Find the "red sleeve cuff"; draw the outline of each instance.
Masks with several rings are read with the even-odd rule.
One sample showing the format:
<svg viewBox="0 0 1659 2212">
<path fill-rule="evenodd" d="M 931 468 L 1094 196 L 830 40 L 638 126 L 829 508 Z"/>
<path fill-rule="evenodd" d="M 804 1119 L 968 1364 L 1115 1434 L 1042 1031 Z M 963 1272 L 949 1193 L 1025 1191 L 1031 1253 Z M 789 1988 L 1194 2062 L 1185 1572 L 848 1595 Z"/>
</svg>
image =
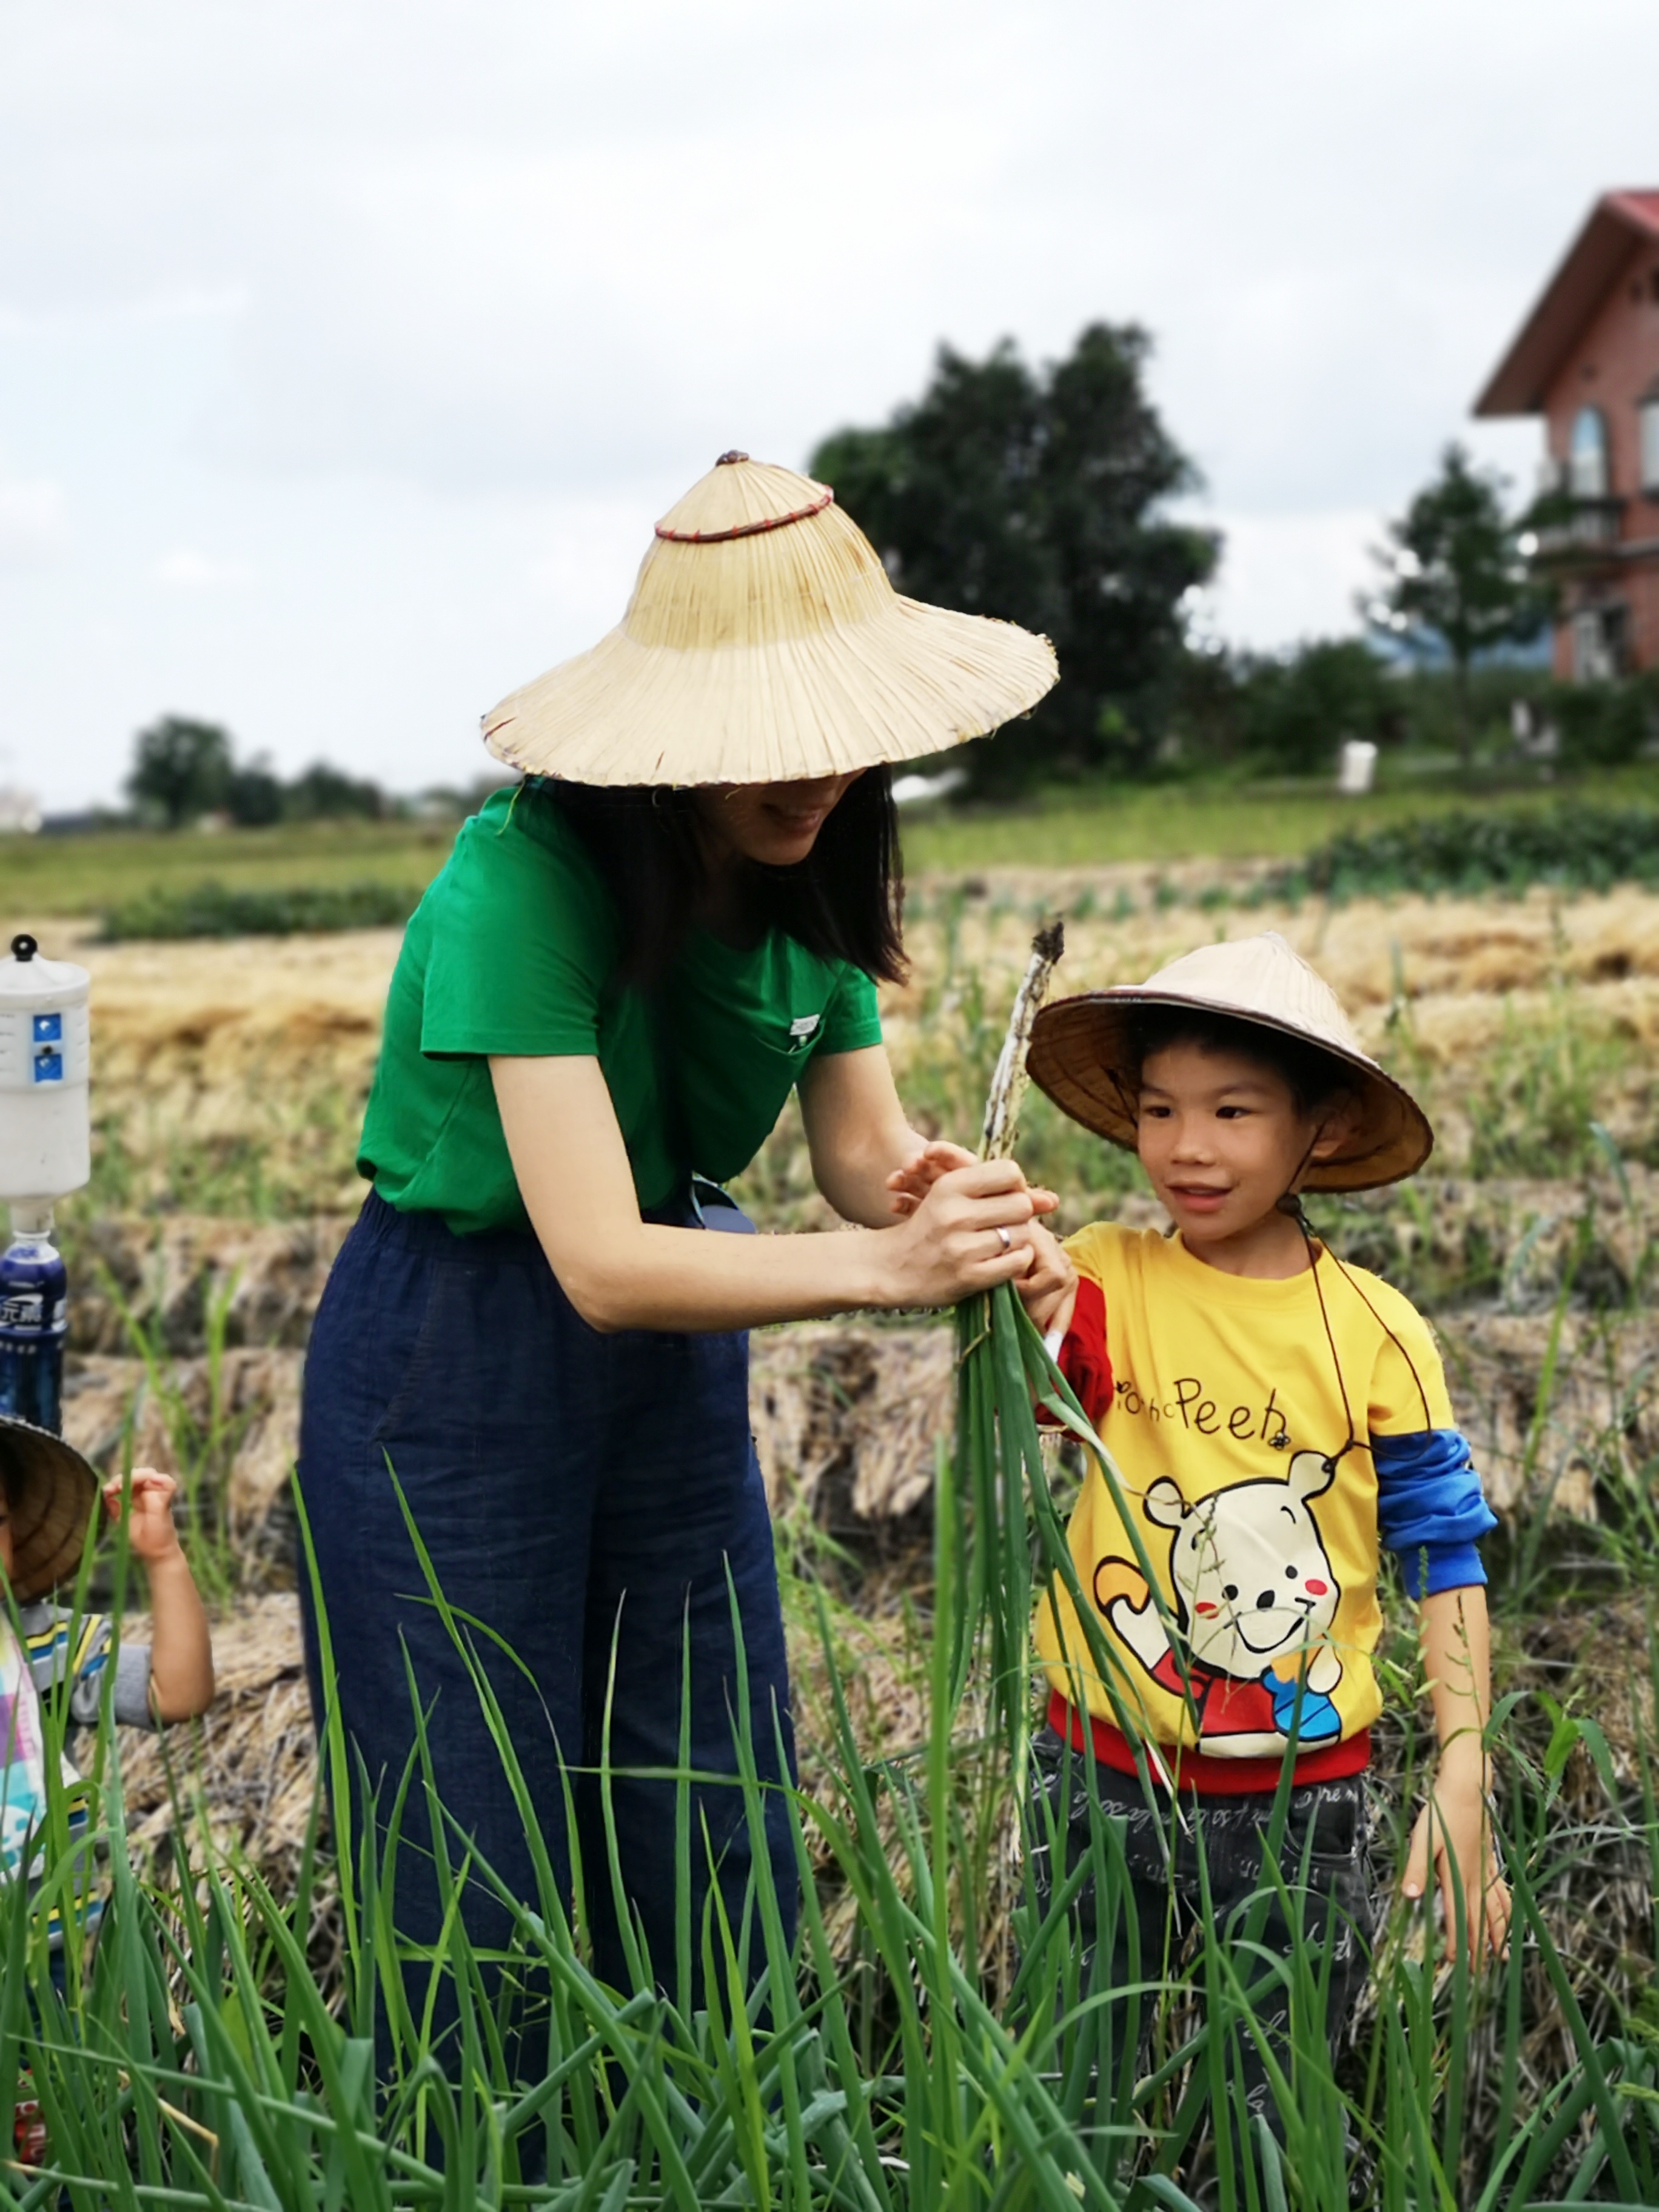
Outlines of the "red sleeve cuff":
<svg viewBox="0 0 1659 2212">
<path fill-rule="evenodd" d="M 1114 1391 L 1113 1372 L 1107 1342 L 1107 1319 L 1103 1292 L 1098 1282 L 1081 1276 L 1072 1319 L 1056 1363 L 1091 1423 L 1098 1428 L 1113 1402 Z"/>
</svg>

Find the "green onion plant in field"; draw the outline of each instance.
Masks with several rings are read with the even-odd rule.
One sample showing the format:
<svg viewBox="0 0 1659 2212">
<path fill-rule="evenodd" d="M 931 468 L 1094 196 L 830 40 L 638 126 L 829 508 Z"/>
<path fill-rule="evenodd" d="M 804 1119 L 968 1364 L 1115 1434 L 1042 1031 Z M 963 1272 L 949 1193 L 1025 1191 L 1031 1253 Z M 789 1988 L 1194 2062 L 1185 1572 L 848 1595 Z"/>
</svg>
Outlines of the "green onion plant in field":
<svg viewBox="0 0 1659 2212">
<path fill-rule="evenodd" d="M 50 2170 L 6 2175 L 0 2202 L 27 2207 L 338 2208 L 536 2204 L 614 2212 L 773 2205 L 794 2212 L 1152 2206 L 1298 2206 L 1336 2212 L 1349 2203 L 1351 2139 L 1364 2153 L 1363 2201 L 1398 2212 L 1509 2212 L 1559 2203 L 1659 2203 L 1659 2039 L 1645 2014 L 1606 2021 L 1555 1937 L 1549 1900 L 1565 1864 L 1607 1844 L 1565 1816 L 1561 1781 L 1571 1758 L 1604 1756 L 1592 1723 L 1563 1713 L 1540 1762 L 1504 1761 L 1504 1833 L 1517 1904 L 1510 1957 L 1481 1976 L 1437 1966 L 1420 1916 L 1399 1917 L 1382 1945 L 1358 2042 L 1334 2070 L 1324 2052 L 1318 1947 L 1293 1958 L 1294 2021 L 1285 2143 L 1206 2121 L 1230 2106 L 1230 2052 L 1254 2031 L 1249 1929 L 1206 1928 L 1189 1961 L 1144 1959 L 1130 1990 L 1102 1990 L 1080 1976 L 1065 1881 L 1040 1918 L 1027 1864 L 1014 1870 L 1017 1968 L 1005 1999 L 988 1996 L 975 1927 L 957 1909 L 980 1845 L 963 1828 L 961 1768 L 988 1758 L 1009 1788 L 1030 1721 L 1022 1589 L 1059 1559 L 1030 1419 L 1032 1382 L 1068 1410 L 1018 1308 L 1002 1293 L 967 1347 L 968 1433 L 940 1472 L 930 1727 L 918 1759 L 870 1762 L 856 1736 L 831 1659 L 836 1736 L 825 1787 L 787 1796 L 805 1906 L 792 1953 L 763 1849 L 741 1915 L 680 1922 L 674 1960 L 637 1959 L 631 1988 L 609 1989 L 592 1972 L 582 1899 L 614 1869 L 586 1864 L 566 1899 L 543 1856 L 537 1895 L 506 1898 L 514 1928 L 504 1960 L 477 1957 L 458 1916 L 410 1978 L 392 1929 L 401 1804 L 430 1778 L 424 1742 L 380 1801 L 384 1832 L 338 1836 L 349 1973 L 337 2012 L 319 1990 L 307 1953 L 324 1869 L 315 1826 L 290 1898 L 217 1850 L 199 1809 L 186 1819 L 173 1881 L 142 1882 L 121 1838 L 118 1748 L 105 1735 L 99 1764 L 112 1898 L 86 1984 L 56 1999 L 22 1888 L 0 1899 L 0 2130 L 23 2068 L 51 2130 Z M 533 2080 L 514 2071 L 502 1973 L 544 1990 L 548 2049 Z M 819 1903 L 815 1864 L 856 1897 L 864 1941 L 854 1972 L 839 1966 Z M 976 1666 L 1003 1668 L 994 1741 L 958 1737 L 957 1691 Z M 1654 1776 L 1646 1753 L 1620 1819 L 1653 1877 Z M 1567 2023 L 1572 2058 L 1557 2080 L 1533 2081 L 1529 2057 L 1543 2004 Z M 422 1976 L 447 1978 L 456 1996 L 460 2046 L 436 2062 Z M 1116 1837 L 1102 1820 L 1091 1848 L 1103 1920 L 1122 1908 Z M 737 1713 L 738 1788 L 758 1834 L 763 1789 L 747 1747 L 756 1716 Z M 450 1808 L 447 1879 L 495 1885 Z M 519 1762 L 476 1663 L 480 1715 L 511 1778 Z M 340 1805 L 349 1747 L 337 1730 L 325 1747 Z M 47 1887 L 67 1881 L 67 1844 L 49 1835 Z M 376 2078 L 376 2005 L 386 2011 L 386 2071 Z M 1023 1455 L 1030 1500 L 1007 1477 L 1012 1455 Z M 692 2003 L 691 1958 L 703 1961 L 703 2002 Z M 700 1841 L 681 1821 L 682 1866 Z M 445 1615 L 464 1652 L 468 1624 Z"/>
</svg>

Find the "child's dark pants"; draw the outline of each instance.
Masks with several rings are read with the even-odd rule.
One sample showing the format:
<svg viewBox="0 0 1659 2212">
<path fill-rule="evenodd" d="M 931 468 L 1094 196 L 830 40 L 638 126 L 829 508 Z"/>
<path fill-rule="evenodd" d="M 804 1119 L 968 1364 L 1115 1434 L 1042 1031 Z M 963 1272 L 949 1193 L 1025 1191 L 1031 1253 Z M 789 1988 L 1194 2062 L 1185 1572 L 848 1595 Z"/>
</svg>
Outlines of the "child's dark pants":
<svg viewBox="0 0 1659 2212">
<path fill-rule="evenodd" d="M 1328 1930 L 1331 1954 L 1325 2024 L 1327 2040 L 1335 2047 L 1366 1980 L 1376 1901 L 1368 1857 L 1363 1778 L 1359 1774 L 1291 1790 L 1278 1859 L 1289 1900 L 1265 1871 L 1264 1851 L 1275 1801 L 1271 1795 L 1182 1796 L 1184 1825 L 1176 1821 L 1164 1792 L 1151 1805 L 1138 1779 L 1096 1765 L 1091 1778 L 1085 1757 L 1046 1729 L 1034 1744 L 1028 1854 L 1040 1903 L 1045 1913 L 1054 1883 L 1048 1836 L 1064 1850 L 1066 1872 L 1091 1856 L 1092 1823 L 1103 1814 L 1115 1820 L 1128 1878 L 1127 1893 L 1113 1920 L 1105 1989 L 1173 1979 L 1179 1972 L 1188 1939 L 1206 1914 L 1231 1948 L 1263 2041 L 1243 2033 L 1237 2075 L 1249 2112 L 1261 2114 L 1281 2142 L 1285 2134 L 1262 2045 L 1289 2075 L 1291 1994 L 1269 1962 L 1292 1960 L 1298 1934 L 1311 1971 L 1322 1975 Z M 1082 1987 L 1086 1992 L 1101 1930 L 1093 1876 L 1087 1878 L 1073 1905 Z M 1143 2040 L 1157 2004 L 1155 1991 L 1139 2003 Z M 1139 1971 L 1131 1970 L 1131 1915 L 1139 1940 Z M 1241 1949 L 1255 1906 L 1254 1950 Z M 1207 1905 L 1200 1873 L 1200 1851 L 1207 1881 Z"/>
</svg>

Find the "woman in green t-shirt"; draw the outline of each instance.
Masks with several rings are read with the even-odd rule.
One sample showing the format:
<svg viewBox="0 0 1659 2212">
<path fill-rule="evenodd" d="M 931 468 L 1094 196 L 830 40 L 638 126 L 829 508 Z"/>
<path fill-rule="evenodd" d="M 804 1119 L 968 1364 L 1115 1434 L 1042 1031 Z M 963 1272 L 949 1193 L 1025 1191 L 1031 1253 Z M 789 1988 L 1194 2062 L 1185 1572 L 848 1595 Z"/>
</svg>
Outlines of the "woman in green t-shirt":
<svg viewBox="0 0 1659 2212">
<path fill-rule="evenodd" d="M 732 1716 L 746 1703 L 763 1778 L 791 1756 L 787 1669 L 766 1507 L 748 1427 L 747 1328 L 859 1309 L 942 1305 L 1029 1267 L 1028 1224 L 1054 1202 L 1008 1162 L 980 1163 L 908 1127 L 880 1041 L 874 984 L 902 975 L 897 848 L 888 766 L 981 732 L 1031 706 L 1054 679 L 1048 647 L 1013 627 L 896 599 L 873 550 L 819 485 L 728 455 L 659 526 L 623 625 L 598 647 L 512 696 L 485 721 L 491 748 L 527 775 L 471 819 L 409 927 L 394 978 L 358 1164 L 374 1186 L 331 1278 L 307 1353 L 300 1474 L 329 1631 L 330 1676 L 308 1605 L 307 1649 L 318 1723 L 337 1715 L 384 1818 L 415 1747 L 417 1700 L 439 1796 L 484 1865 L 464 1900 L 475 1946 L 507 1942 L 514 1898 L 553 1911 L 581 1865 L 600 1973 L 624 1984 L 628 1948 L 617 1924 L 595 1769 L 606 1758 L 620 1881 L 659 1982 L 697 1957 L 708 1850 L 690 1850 L 691 1943 L 677 1944 L 674 1785 L 647 1777 L 690 1760 L 702 1776 L 737 1775 Z M 880 1235 L 766 1237 L 704 1234 L 747 1224 L 716 1188 L 750 1160 L 797 1089 L 817 1186 L 842 1216 Z M 418 1789 L 404 1802 L 395 1893 L 398 1929 L 418 1945 L 437 1939 L 444 1904 Z M 752 1854 L 739 1789 L 707 1779 L 694 1792 L 691 1834 L 708 1832 L 736 1925 Z M 538 1899 L 536 1858 L 468 1668 L 487 1674 L 523 1774 L 560 1897 Z M 767 1842 L 786 1907 L 795 1892 L 790 1842 L 775 1796 Z M 410 1519 L 455 1618 L 471 1624 L 465 1656 L 428 1598 Z"/>
</svg>

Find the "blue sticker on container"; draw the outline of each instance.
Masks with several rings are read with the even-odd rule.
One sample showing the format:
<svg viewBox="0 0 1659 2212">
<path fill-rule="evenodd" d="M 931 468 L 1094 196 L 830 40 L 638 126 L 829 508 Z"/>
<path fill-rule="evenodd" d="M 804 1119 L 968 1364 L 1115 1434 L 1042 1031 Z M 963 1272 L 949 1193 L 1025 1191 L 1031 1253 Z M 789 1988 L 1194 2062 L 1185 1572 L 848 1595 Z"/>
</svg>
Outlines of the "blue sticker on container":
<svg viewBox="0 0 1659 2212">
<path fill-rule="evenodd" d="M 61 1012 L 35 1013 L 33 1018 L 33 1036 L 34 1043 L 59 1042 L 63 1036 Z"/>
<path fill-rule="evenodd" d="M 33 1079 L 36 1083 L 59 1082 L 64 1079 L 64 1059 L 61 1051 L 46 1048 L 35 1053 L 33 1063 Z"/>
</svg>

